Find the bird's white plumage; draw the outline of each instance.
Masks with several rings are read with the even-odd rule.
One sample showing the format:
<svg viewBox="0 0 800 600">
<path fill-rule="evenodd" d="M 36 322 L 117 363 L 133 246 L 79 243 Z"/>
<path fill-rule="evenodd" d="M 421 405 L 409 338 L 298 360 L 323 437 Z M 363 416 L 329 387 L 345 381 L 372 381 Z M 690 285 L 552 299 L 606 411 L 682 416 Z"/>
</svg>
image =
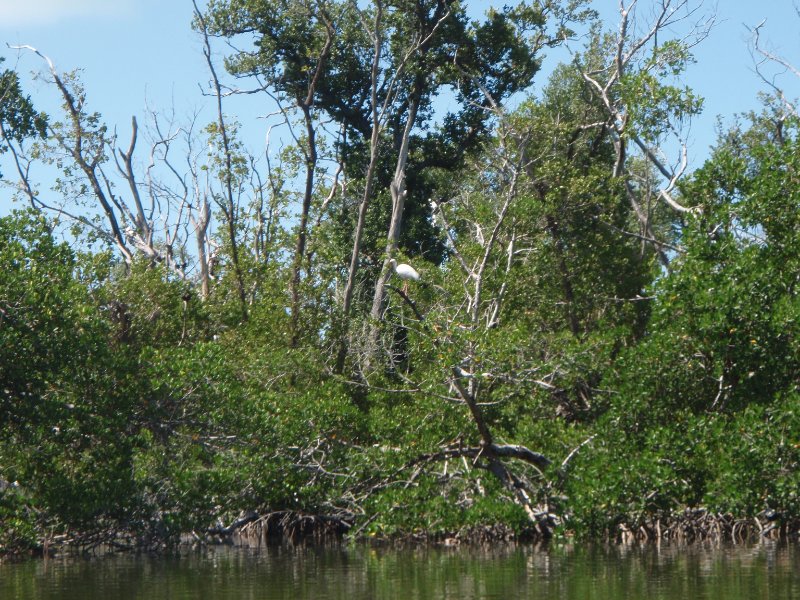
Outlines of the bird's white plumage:
<svg viewBox="0 0 800 600">
<path fill-rule="evenodd" d="M 412 267 L 410 265 L 403 263 L 398 264 L 395 259 L 391 259 L 389 262 L 395 272 L 400 279 L 407 280 L 419 281 L 421 278 L 420 274 Z"/>
</svg>

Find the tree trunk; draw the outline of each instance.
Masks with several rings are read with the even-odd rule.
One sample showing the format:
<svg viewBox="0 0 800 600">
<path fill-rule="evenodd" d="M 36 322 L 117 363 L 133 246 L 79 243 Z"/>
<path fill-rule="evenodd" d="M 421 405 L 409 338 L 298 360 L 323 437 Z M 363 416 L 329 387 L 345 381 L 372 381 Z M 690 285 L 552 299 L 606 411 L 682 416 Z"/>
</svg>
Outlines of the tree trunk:
<svg viewBox="0 0 800 600">
<path fill-rule="evenodd" d="M 195 231 L 200 269 L 201 298 L 205 301 L 208 297 L 210 292 L 210 272 L 207 253 L 206 251 L 207 233 L 210 221 L 210 208 L 207 200 L 203 200 L 202 206 L 199 220 L 195 222 Z"/>
<path fill-rule="evenodd" d="M 410 136 L 415 122 L 420 100 L 420 95 L 417 91 L 413 96 L 410 102 L 407 121 L 402 138 L 394 176 L 390 186 L 390 190 L 392 201 L 392 212 L 387 239 L 384 261 L 381 273 L 376 283 L 371 313 L 371 317 L 376 323 L 381 320 L 385 303 L 385 286 L 391 273 L 389 269 L 389 261 L 396 252 L 402 228 L 402 222 L 407 191 L 405 186 L 406 182 L 406 172 L 409 150 Z"/>
<path fill-rule="evenodd" d="M 240 262 L 239 251 L 236 235 L 236 221 L 237 217 L 233 191 L 232 152 L 222 105 L 222 91 L 220 82 L 213 62 L 208 30 L 202 14 L 197 6 L 193 1 L 195 14 L 202 28 L 204 46 L 203 51 L 211 76 L 217 103 L 217 116 L 220 136 L 222 140 L 224 159 L 224 167 L 225 199 L 220 204 L 226 219 L 230 246 L 231 257 L 241 309 L 242 318 L 245 322 L 248 317 L 248 312 L 244 280 Z"/>
<path fill-rule="evenodd" d="M 359 208 L 347 280 L 345 287 L 342 308 L 342 321 L 338 348 L 334 372 L 340 375 L 343 371 L 348 351 L 349 322 L 363 235 L 367 212 L 373 192 L 374 175 L 377 165 L 379 153 L 380 131 L 380 116 L 378 108 L 377 85 L 378 74 L 380 65 L 382 40 L 381 31 L 382 5 L 379 1 L 376 6 L 374 37 L 374 52 L 371 73 L 371 98 L 372 128 L 370 144 L 370 160 L 367 171 L 364 192 Z"/>
<path fill-rule="evenodd" d="M 392 212 L 382 268 L 376 283 L 370 315 L 371 319 L 367 341 L 365 370 L 369 370 L 370 362 L 377 355 L 381 324 L 385 305 L 385 287 L 391 274 L 389 262 L 396 252 L 402 227 L 402 223 L 405 201 L 407 193 L 405 185 L 406 170 L 411 132 L 413 128 L 420 102 L 420 93 L 414 93 L 410 102 L 407 121 L 403 133 L 394 176 L 390 186 L 390 190 L 392 201 Z"/>
<path fill-rule="evenodd" d="M 302 104 L 300 108 L 303 113 L 307 136 L 306 169 L 306 177 L 304 194 L 296 242 L 295 253 L 292 270 L 292 277 L 290 285 L 291 305 L 291 332 L 290 347 L 295 348 L 299 340 L 300 298 L 300 285 L 302 265 L 306 247 L 307 239 L 308 220 L 313 196 L 314 180 L 314 174 L 317 162 L 316 135 L 311 113 L 310 105 Z"/>
</svg>

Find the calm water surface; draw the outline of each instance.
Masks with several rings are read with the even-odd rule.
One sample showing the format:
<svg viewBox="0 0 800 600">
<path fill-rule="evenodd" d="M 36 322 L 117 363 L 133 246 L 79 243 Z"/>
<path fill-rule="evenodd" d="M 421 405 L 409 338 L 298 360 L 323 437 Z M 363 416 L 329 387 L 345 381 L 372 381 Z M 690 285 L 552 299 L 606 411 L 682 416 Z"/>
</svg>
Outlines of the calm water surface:
<svg viewBox="0 0 800 600">
<path fill-rule="evenodd" d="M 800 548 L 769 543 L 747 548 L 669 547 L 612 547 L 560 546 L 547 548 L 519 547 L 483 551 L 464 549 L 389 550 L 360 547 L 291 548 L 214 548 L 169 558 L 123 555 L 86 559 L 64 559 L 0 565 L 0 599 L 104 600 L 217 598 L 222 599 L 478 599 L 651 600 L 670 599 L 771 600 L 800 598 Z"/>
</svg>

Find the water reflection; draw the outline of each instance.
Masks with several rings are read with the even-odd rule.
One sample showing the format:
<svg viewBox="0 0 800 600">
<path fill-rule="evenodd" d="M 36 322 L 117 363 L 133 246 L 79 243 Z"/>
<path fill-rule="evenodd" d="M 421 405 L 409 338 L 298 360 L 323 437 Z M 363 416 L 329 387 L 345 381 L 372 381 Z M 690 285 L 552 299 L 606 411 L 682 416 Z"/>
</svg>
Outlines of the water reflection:
<svg viewBox="0 0 800 600">
<path fill-rule="evenodd" d="M 430 599 L 514 598 L 575 600 L 646 599 L 703 599 L 750 600 L 756 598 L 784 599 L 800 598 L 800 553 L 797 547 L 766 543 L 751 547 L 688 546 L 613 546 L 555 545 L 548 548 L 506 547 L 487 550 L 433 548 L 400 550 L 347 546 L 307 547 L 212 548 L 175 557 L 115 556 L 87 559 L 61 559 L 0 566 L 0 599 L 101 599 L 105 600 L 205 598 L 266 599 Z"/>
</svg>

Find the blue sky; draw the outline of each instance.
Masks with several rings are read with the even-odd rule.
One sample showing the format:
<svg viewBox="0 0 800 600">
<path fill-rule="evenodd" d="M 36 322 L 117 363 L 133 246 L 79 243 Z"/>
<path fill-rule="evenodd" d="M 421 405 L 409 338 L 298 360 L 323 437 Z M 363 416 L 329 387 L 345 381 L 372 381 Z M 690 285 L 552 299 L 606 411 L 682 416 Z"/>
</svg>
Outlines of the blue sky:
<svg viewBox="0 0 800 600">
<path fill-rule="evenodd" d="M 160 109 L 168 108 L 174 103 L 178 111 L 188 111 L 206 102 L 199 93 L 198 84 L 207 80 L 200 42 L 189 26 L 192 13 L 191 0 L 0 0 L 0 52 L 6 59 L 5 66 L 14 65 L 22 73 L 40 70 L 45 66 L 39 58 L 27 53 L 19 55 L 4 45 L 30 44 L 52 59 L 60 72 L 81 68 L 90 106 L 104 115 L 108 123 L 128 127 L 132 115 L 142 116 L 146 103 Z M 34 97 L 46 102 L 53 96 L 44 84 L 26 84 Z"/>
<path fill-rule="evenodd" d="M 0 54 L 7 59 L 6 66 L 15 66 L 27 79 L 25 85 L 41 109 L 52 110 L 54 95 L 44 84 L 29 81 L 27 74 L 44 66 L 38 57 L 6 48 L 5 44 L 29 44 L 50 57 L 61 72 L 81 67 L 91 109 L 101 112 L 109 126 L 117 126 L 124 137 L 129 130 L 131 114 L 142 119 L 146 104 L 158 110 L 175 108 L 178 118 L 211 103 L 201 95 L 199 86 L 208 80 L 199 40 L 189 27 L 192 11 L 191 0 L 0 0 Z M 698 63 L 688 71 L 685 82 L 706 98 L 705 115 L 693 124 L 691 151 L 694 165 L 699 164 L 713 141 L 717 114 L 729 119 L 734 113 L 758 107 L 757 92 L 765 88 L 754 73 L 747 43 L 748 35 L 745 25 L 752 26 L 766 19 L 764 33 L 775 50 L 800 64 L 800 21 L 790 0 L 719 0 L 717 25 L 707 40 L 695 50 Z M 263 139 L 263 122 L 254 119 L 271 108 L 252 98 L 238 104 L 228 104 L 228 110 L 238 114 L 257 140 Z M 613 22 L 617 15 L 618 0 L 596 0 L 592 5 Z M 800 83 L 787 75 L 783 80 L 789 90 L 800 90 Z M 470 2 L 470 9 L 479 12 L 491 2 Z M 0 195 L 0 205 L 9 201 Z"/>
</svg>

